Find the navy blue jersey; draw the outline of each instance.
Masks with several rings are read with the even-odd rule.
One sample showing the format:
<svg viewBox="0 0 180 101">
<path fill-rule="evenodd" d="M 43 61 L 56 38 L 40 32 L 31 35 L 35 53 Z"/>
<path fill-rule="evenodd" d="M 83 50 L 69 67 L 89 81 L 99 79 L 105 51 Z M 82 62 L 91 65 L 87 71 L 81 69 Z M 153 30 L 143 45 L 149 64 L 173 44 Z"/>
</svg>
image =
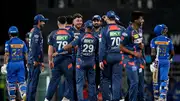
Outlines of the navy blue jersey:
<svg viewBox="0 0 180 101">
<path fill-rule="evenodd" d="M 158 59 L 165 59 L 169 60 L 169 53 L 174 50 L 174 46 L 173 45 L 172 40 L 167 37 L 163 35 L 159 35 L 161 36 L 158 36 L 154 38 L 151 40 L 151 45 L 150 43 L 151 48 L 153 48 L 157 49 L 158 45 L 159 47 L 159 55 Z"/>
<path fill-rule="evenodd" d="M 32 33 L 29 37 L 29 50 L 28 59 L 28 63 L 33 63 L 33 61 L 39 62 L 43 62 L 43 38 L 41 30 L 36 26 L 34 26 L 32 31 L 31 29 L 31 33 Z"/>
<path fill-rule="evenodd" d="M 73 26 L 65 26 L 66 30 L 68 30 Z"/>
<path fill-rule="evenodd" d="M 101 31 L 101 32 L 99 40 L 99 58 L 101 62 L 104 58 L 105 54 L 110 53 L 120 53 L 120 48 L 119 48 L 121 37 L 120 39 L 121 34 L 125 32 L 125 28 L 116 24 L 108 24 L 108 25 L 104 27 Z"/>
<path fill-rule="evenodd" d="M 72 33 L 73 33 L 74 37 L 77 39 L 80 34 L 80 33 L 84 33 L 84 29 L 82 29 L 82 28 L 78 30 L 73 26 L 71 27 L 70 27 L 68 31 Z"/>
<path fill-rule="evenodd" d="M 48 44 L 53 46 L 55 50 L 55 51 L 59 51 L 60 50 L 66 45 L 70 43 L 74 38 L 72 34 L 70 33 L 65 29 L 59 29 L 54 31 L 50 34 Z M 73 52 L 69 53 L 68 51 L 66 51 L 63 53 L 70 54 Z"/>
<path fill-rule="evenodd" d="M 143 42 L 142 34 L 142 30 L 140 27 L 138 30 L 134 30 L 132 26 L 133 25 L 129 25 L 129 26 L 126 30 L 126 32 L 122 34 L 121 39 L 121 44 L 123 45 L 128 49 L 132 51 L 139 51 L 140 49 L 139 44 Z M 125 52 L 124 54 L 126 54 Z"/>
<path fill-rule="evenodd" d="M 24 61 L 24 54 L 27 53 L 27 48 L 25 42 L 20 39 L 16 37 L 15 38 L 11 38 L 10 40 L 5 43 L 5 53 L 9 53 L 9 61 L 8 59 L 9 62 L 16 61 Z"/>
<path fill-rule="evenodd" d="M 78 39 L 77 39 L 71 43 L 74 47 L 77 46 L 78 46 L 77 56 L 79 57 L 86 56 L 95 57 L 97 54 L 97 50 L 98 44 L 97 46 L 98 40 L 95 36 L 94 37 L 92 33 L 84 33 L 86 34 L 81 34 Z"/>
<path fill-rule="evenodd" d="M 56 32 L 59 30 L 55 30 L 51 32 L 48 36 L 48 42 L 47 40 L 48 44 L 49 45 L 53 46 L 54 45 L 54 41 L 56 36 Z"/>
<path fill-rule="evenodd" d="M 94 36 L 97 37 L 99 37 L 101 31 L 101 27 L 99 31 L 95 31 L 95 29 L 92 30 L 94 31 L 92 31 Z"/>
</svg>

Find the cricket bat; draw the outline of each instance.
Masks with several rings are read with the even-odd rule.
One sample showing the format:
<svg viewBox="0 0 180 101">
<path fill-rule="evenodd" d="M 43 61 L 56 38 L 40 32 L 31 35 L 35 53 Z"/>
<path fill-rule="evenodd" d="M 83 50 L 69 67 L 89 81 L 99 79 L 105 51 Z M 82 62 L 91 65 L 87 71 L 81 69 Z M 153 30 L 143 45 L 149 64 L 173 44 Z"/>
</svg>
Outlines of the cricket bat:
<svg viewBox="0 0 180 101">
<path fill-rule="evenodd" d="M 159 46 L 157 46 L 157 52 L 155 62 L 155 67 L 156 69 L 154 73 L 153 71 L 153 83 L 158 83 L 158 63 L 159 51 Z"/>
</svg>

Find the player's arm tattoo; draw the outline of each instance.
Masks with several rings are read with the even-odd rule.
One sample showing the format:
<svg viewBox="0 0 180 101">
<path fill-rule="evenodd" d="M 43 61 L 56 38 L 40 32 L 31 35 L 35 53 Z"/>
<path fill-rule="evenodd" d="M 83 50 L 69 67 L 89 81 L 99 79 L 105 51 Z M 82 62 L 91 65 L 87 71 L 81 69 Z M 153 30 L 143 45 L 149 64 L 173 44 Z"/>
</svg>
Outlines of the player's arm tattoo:
<svg viewBox="0 0 180 101">
<path fill-rule="evenodd" d="M 7 64 L 9 59 L 9 53 L 7 51 L 4 56 L 4 64 Z"/>
</svg>

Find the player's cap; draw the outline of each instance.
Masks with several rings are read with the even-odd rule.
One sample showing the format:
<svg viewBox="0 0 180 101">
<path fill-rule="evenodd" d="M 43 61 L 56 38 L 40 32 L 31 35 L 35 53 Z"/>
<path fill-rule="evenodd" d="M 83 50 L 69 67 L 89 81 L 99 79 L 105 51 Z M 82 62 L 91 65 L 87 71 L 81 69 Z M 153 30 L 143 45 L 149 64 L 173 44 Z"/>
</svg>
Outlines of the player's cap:
<svg viewBox="0 0 180 101">
<path fill-rule="evenodd" d="M 18 28 L 15 26 L 11 26 L 8 31 L 9 34 L 19 33 Z"/>
<path fill-rule="evenodd" d="M 99 15 L 94 15 L 92 18 L 92 20 L 101 20 L 101 16 Z"/>
<path fill-rule="evenodd" d="M 156 25 L 154 29 L 154 34 L 155 32 L 156 36 L 162 35 L 164 30 L 168 30 L 168 27 L 164 24 L 159 24 L 157 25 Z"/>
<path fill-rule="evenodd" d="M 93 25 L 91 20 L 89 20 L 85 22 L 84 25 L 85 28 L 93 28 Z"/>
<path fill-rule="evenodd" d="M 110 18 L 115 18 L 116 15 L 114 11 L 108 11 L 106 14 L 107 17 Z"/>
<path fill-rule="evenodd" d="M 39 21 L 37 20 L 44 21 L 45 21 L 45 22 L 49 20 L 50 19 L 46 18 L 41 14 L 37 14 L 34 18 L 34 21 Z"/>
</svg>

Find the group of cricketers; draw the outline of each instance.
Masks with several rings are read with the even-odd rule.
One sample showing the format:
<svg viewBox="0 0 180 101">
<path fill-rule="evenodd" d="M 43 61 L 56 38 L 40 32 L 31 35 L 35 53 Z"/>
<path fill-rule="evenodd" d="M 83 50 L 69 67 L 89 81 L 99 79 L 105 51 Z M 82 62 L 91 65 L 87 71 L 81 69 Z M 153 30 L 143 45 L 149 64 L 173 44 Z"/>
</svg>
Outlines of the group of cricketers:
<svg viewBox="0 0 180 101">
<path fill-rule="evenodd" d="M 51 70 L 52 74 L 45 97 L 44 101 L 51 101 L 58 87 L 60 101 L 84 101 L 83 94 L 83 88 L 86 80 L 88 83 L 88 101 L 98 101 L 97 97 L 98 91 L 102 92 L 103 101 L 119 101 L 125 96 L 127 101 L 145 101 L 144 94 L 144 68 L 146 63 L 145 60 L 145 49 L 143 37 L 143 32 L 144 14 L 140 11 L 135 11 L 131 13 L 131 16 L 129 25 L 126 29 L 121 23 L 120 18 L 114 11 L 109 11 L 103 16 L 95 15 L 89 20 L 83 23 L 83 17 L 81 14 L 77 13 L 71 16 L 59 16 L 57 19 L 57 24 L 58 28 L 50 33 L 48 37 L 48 57 L 49 67 Z M 42 30 L 48 19 L 41 14 L 39 14 L 34 17 L 34 26 L 28 34 L 28 43 L 26 43 L 17 37 L 19 33 L 17 26 L 11 26 L 8 32 L 10 39 L 6 42 L 5 47 L 4 64 L 1 68 L 1 72 L 5 74 L 7 73 L 7 86 L 9 98 L 10 101 L 16 101 L 16 89 L 18 87 L 22 100 L 31 101 L 35 101 L 40 72 L 44 70 L 43 57 L 43 41 Z M 164 24 L 159 24 L 155 26 L 154 31 L 156 37 L 152 39 L 150 45 L 151 49 L 152 63 L 149 68 L 153 74 L 154 101 L 166 101 L 169 81 L 168 74 L 170 66 L 170 62 L 175 54 L 172 40 L 167 37 L 168 27 Z M 127 95 L 122 95 L 122 81 L 122 70 L 125 69 L 128 85 L 128 90 Z M 28 69 L 28 78 L 26 84 L 25 77 L 25 65 Z"/>
</svg>

